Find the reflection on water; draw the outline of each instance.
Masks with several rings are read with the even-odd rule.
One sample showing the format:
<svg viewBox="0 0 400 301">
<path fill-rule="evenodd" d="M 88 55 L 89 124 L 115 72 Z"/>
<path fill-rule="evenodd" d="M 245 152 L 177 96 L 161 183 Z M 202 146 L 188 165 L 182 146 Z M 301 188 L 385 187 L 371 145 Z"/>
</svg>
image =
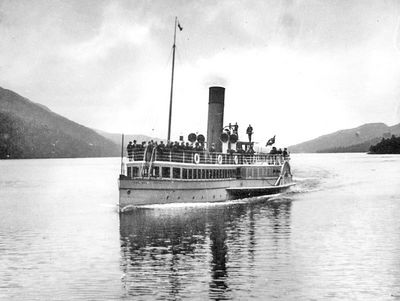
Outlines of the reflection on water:
<svg viewBox="0 0 400 301">
<path fill-rule="evenodd" d="M 169 208 L 165 205 L 154 209 L 137 209 L 129 213 L 120 215 L 121 256 L 123 273 L 122 282 L 127 295 L 136 296 L 148 296 L 149 298 L 172 299 L 183 296 L 187 298 L 205 299 L 209 298 L 221 300 L 233 298 L 239 286 L 243 286 L 245 291 L 251 289 L 251 279 L 260 276 L 256 262 L 256 256 L 279 257 L 279 245 L 290 238 L 290 219 L 291 201 L 287 199 L 271 201 L 262 200 L 255 203 L 246 204 L 240 203 L 222 206 L 186 207 L 187 206 Z M 269 246 L 259 247 L 258 240 L 269 240 Z"/>
<path fill-rule="evenodd" d="M 166 300 L 274 300 L 400 300 L 400 156 L 368 156 L 364 154 L 305 154 L 293 156 L 292 166 L 297 185 L 292 192 L 274 199 L 255 199 L 212 204 L 156 205 L 136 210 L 130 214 L 118 215 L 115 209 L 118 198 L 116 179 L 120 166 L 119 158 L 32 160 L 0 160 L 0 300 Z"/>
</svg>

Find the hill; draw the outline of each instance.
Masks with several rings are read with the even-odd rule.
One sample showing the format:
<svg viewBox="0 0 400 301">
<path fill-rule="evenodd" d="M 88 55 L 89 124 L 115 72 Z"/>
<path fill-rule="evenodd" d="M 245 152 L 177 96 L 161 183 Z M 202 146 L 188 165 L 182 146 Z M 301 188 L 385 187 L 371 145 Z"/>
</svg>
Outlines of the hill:
<svg viewBox="0 0 400 301">
<path fill-rule="evenodd" d="M 312 153 L 315 152 L 367 152 L 370 146 L 377 143 L 383 138 L 387 138 L 394 134 L 400 134 L 400 124 L 395 125 L 390 127 L 383 123 L 371 123 L 369 124 L 365 124 L 359 127 L 351 129 L 342 130 L 329 134 L 321 136 L 315 139 L 304 142 L 296 145 L 290 146 L 290 151 L 295 153 L 308 152 Z"/>
<path fill-rule="evenodd" d="M 0 87 L 0 158 L 58 158 L 119 156 L 119 149 L 116 144 L 100 135 L 94 131 L 59 115 L 53 112 L 45 106 L 33 102 L 25 98 L 10 90 L 4 89 Z"/>
<path fill-rule="evenodd" d="M 338 147 L 320 150 L 316 152 L 318 153 L 343 153 L 362 152 L 366 152 L 369 150 L 370 146 L 375 144 L 379 142 L 383 138 L 379 137 L 377 137 L 370 140 L 365 141 L 365 142 L 345 147 Z"/>
</svg>

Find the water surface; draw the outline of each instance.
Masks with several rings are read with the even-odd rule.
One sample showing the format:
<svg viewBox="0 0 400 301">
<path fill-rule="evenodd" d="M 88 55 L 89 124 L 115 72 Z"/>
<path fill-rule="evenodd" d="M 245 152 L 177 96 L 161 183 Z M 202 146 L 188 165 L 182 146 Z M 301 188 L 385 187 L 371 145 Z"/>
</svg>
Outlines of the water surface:
<svg viewBox="0 0 400 301">
<path fill-rule="evenodd" d="M 118 201 L 117 178 L 119 170 L 119 158 L 30 160 L 0 160 L 0 300 L 11 300 L 208 300 L 273 300 L 400 300 L 400 156 L 370 156 L 362 154 L 293 155 L 292 165 L 297 185 L 291 192 L 272 199 L 260 198 L 214 204 L 156 205 L 144 207 L 120 216 L 115 209 Z"/>
</svg>

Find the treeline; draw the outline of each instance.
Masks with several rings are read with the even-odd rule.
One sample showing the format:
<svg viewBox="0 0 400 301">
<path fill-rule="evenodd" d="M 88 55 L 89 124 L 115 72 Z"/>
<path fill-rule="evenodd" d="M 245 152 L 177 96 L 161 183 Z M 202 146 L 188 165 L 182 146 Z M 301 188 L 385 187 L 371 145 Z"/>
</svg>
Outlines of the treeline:
<svg viewBox="0 0 400 301">
<path fill-rule="evenodd" d="M 96 143 L 82 139 L 78 139 L 58 129 L 52 128 L 35 121 L 27 121 L 11 113 L 0 112 L 0 159 L 45 158 L 97 157 L 114 155 L 118 155 L 114 148 L 110 148 L 107 142 L 103 143 L 100 141 Z"/>
<path fill-rule="evenodd" d="M 391 138 L 386 138 L 388 139 L 382 138 L 382 139 L 379 143 L 370 147 L 369 152 L 371 154 L 400 154 L 400 137 L 396 137 L 395 135 L 392 135 Z"/>
</svg>

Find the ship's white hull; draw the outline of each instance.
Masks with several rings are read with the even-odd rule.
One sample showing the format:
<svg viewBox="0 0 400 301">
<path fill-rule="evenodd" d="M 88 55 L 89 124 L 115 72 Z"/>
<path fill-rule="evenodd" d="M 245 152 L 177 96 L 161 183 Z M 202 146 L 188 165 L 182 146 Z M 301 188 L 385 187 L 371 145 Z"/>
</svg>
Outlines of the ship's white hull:
<svg viewBox="0 0 400 301">
<path fill-rule="evenodd" d="M 134 206 L 154 204 L 177 203 L 181 203 L 188 202 L 192 203 L 199 202 L 215 202 L 254 196 L 273 194 L 279 193 L 286 190 L 293 185 L 290 179 L 281 180 L 276 186 L 277 177 L 263 179 L 234 179 L 191 181 L 177 180 L 178 181 L 153 179 L 119 179 L 120 209 L 129 206 Z"/>
</svg>

